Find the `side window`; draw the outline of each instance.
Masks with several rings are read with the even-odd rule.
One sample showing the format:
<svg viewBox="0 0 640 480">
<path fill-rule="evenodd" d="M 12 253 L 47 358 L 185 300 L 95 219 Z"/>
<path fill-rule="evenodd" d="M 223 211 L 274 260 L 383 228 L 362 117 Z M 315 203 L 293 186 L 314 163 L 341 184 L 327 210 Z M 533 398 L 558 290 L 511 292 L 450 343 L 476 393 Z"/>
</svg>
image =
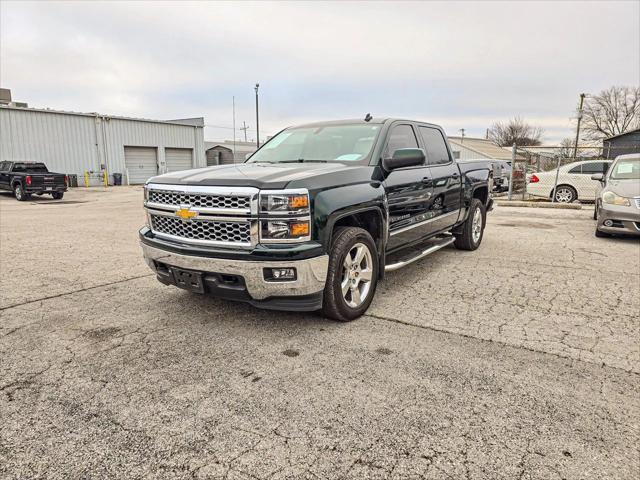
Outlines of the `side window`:
<svg viewBox="0 0 640 480">
<path fill-rule="evenodd" d="M 593 162 L 589 163 L 582 164 L 582 174 L 588 174 L 605 173 L 609 165 L 605 162 Z"/>
<path fill-rule="evenodd" d="M 570 174 L 581 174 L 582 172 L 582 167 L 581 165 L 577 165 L 579 166 L 574 167 L 567 172 Z"/>
<path fill-rule="evenodd" d="M 426 148 L 427 164 L 432 165 L 445 164 L 450 162 L 449 154 L 446 145 L 444 138 L 439 130 L 432 128 L 419 126 L 419 128 Z"/>
<path fill-rule="evenodd" d="M 9 162 L 5 162 L 7 161 L 3 162 L 0 162 L 0 171 L 5 172 L 8 170 Z"/>
<path fill-rule="evenodd" d="M 398 125 L 393 127 L 389 136 L 385 152 L 385 157 L 392 157 L 394 150 L 405 148 L 419 148 L 418 143 L 413 128 L 409 125 Z"/>
</svg>

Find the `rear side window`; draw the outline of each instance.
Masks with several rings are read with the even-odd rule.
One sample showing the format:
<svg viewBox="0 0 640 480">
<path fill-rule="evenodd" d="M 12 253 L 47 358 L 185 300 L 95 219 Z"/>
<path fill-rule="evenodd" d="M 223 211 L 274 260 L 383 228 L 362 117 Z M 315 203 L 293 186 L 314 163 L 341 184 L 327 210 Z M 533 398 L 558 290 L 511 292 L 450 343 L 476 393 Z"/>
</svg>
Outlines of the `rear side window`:
<svg viewBox="0 0 640 480">
<path fill-rule="evenodd" d="M 385 151 L 385 157 L 390 158 L 395 150 L 405 148 L 419 148 L 418 143 L 413 128 L 409 125 L 397 125 L 391 130 Z"/>
<path fill-rule="evenodd" d="M 420 126 L 419 129 L 426 147 L 427 164 L 432 165 L 445 164 L 450 162 L 449 154 L 446 145 L 444 138 L 439 130 L 432 128 Z"/>
<path fill-rule="evenodd" d="M 582 164 L 582 173 L 587 174 L 606 173 L 609 165 L 608 162 L 593 162 L 589 163 Z"/>
<path fill-rule="evenodd" d="M 579 166 L 574 167 L 567 172 L 570 174 L 578 174 L 582 173 L 582 167 L 581 165 L 577 165 Z"/>
<path fill-rule="evenodd" d="M 8 171 L 9 165 L 10 167 L 10 162 L 6 162 L 0 162 L 0 171 Z"/>
<path fill-rule="evenodd" d="M 43 163 L 32 163 L 34 164 L 26 163 L 28 164 L 20 163 L 16 163 L 13 168 L 13 172 L 24 173 L 47 173 L 48 171 L 46 167 Z"/>
</svg>

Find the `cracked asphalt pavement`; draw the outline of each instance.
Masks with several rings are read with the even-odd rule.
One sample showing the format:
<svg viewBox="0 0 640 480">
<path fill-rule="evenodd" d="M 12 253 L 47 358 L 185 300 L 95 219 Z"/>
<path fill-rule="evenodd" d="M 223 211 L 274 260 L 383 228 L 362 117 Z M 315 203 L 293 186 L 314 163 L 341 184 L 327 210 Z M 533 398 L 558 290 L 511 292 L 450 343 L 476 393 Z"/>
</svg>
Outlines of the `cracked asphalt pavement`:
<svg viewBox="0 0 640 480">
<path fill-rule="evenodd" d="M 346 325 L 329 321 L 319 315 L 264 311 L 242 304 L 193 295 L 158 283 L 144 264 L 137 241 L 137 229 L 143 222 L 140 187 L 70 191 L 61 202 L 43 198 L 19 204 L 9 196 L 0 196 L 0 478 L 170 478 L 279 479 L 283 478 L 502 479 L 636 479 L 640 474 L 640 243 L 636 240 L 594 238 L 591 210 L 555 210 L 500 207 L 490 214 L 483 244 L 476 253 L 445 249 L 385 278 L 367 315 Z"/>
</svg>

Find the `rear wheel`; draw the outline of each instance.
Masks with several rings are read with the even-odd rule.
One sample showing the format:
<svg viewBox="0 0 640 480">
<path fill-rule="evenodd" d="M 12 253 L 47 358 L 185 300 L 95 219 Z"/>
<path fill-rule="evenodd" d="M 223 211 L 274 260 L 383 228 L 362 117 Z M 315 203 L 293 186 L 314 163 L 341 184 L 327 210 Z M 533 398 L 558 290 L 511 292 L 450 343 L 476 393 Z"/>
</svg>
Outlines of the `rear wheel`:
<svg viewBox="0 0 640 480">
<path fill-rule="evenodd" d="M 14 194 L 15 198 L 19 201 L 25 201 L 29 199 L 30 195 L 25 192 L 21 184 L 16 184 L 14 187 Z"/>
<path fill-rule="evenodd" d="M 340 321 L 350 321 L 362 315 L 368 308 L 372 301 L 377 284 L 379 266 L 377 249 L 372 237 L 365 229 L 354 227 L 346 227 L 336 230 L 329 262 L 328 271 L 323 300 L 323 312 L 327 317 Z"/>
<path fill-rule="evenodd" d="M 53 199 L 54 199 L 58 200 L 63 198 L 64 194 L 64 192 L 53 192 L 52 195 Z"/>
<path fill-rule="evenodd" d="M 476 249 L 480 246 L 483 237 L 486 215 L 485 208 L 482 202 L 478 199 L 473 199 L 469 209 L 469 214 L 467 219 L 462 226 L 460 232 L 454 233 L 455 239 L 454 245 L 459 249 L 472 251 Z"/>
<path fill-rule="evenodd" d="M 559 203 L 570 203 L 574 202 L 577 198 L 577 194 L 576 190 L 572 187 L 568 185 L 561 185 L 556 188 L 555 195 L 555 201 Z M 553 196 L 553 190 L 552 193 Z"/>
</svg>

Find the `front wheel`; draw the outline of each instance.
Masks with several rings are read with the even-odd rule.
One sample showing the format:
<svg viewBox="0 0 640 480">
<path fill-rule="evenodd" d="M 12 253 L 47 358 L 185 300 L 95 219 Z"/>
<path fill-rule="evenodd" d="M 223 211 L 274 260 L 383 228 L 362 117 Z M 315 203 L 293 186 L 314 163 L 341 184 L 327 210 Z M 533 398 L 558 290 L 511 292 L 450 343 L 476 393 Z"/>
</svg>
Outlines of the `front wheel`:
<svg viewBox="0 0 640 480">
<path fill-rule="evenodd" d="M 472 251 L 477 249 L 480 245 L 483 237 L 486 217 L 485 205 L 478 199 L 473 199 L 469 208 L 469 214 L 467 219 L 462 226 L 458 233 L 454 233 L 455 239 L 454 245 L 459 249 Z"/>
<path fill-rule="evenodd" d="M 353 227 L 340 228 L 335 232 L 333 245 L 329 260 L 327 279 L 324 290 L 323 305 L 323 312 L 327 317 L 340 321 L 350 321 L 359 317 L 367 310 L 371 303 L 377 286 L 379 264 L 376 245 L 369 232 L 361 228 Z"/>
</svg>

